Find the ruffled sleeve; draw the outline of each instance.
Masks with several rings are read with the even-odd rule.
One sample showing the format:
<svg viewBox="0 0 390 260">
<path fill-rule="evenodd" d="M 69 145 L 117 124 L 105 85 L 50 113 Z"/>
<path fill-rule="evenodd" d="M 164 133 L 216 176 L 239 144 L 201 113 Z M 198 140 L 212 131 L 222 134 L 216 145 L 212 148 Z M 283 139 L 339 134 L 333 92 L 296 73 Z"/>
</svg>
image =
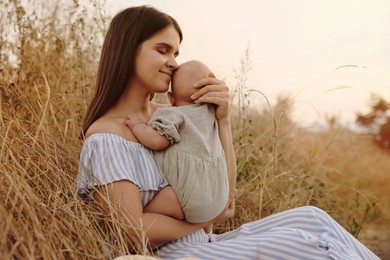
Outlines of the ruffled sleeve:
<svg viewBox="0 0 390 260">
<path fill-rule="evenodd" d="M 77 192 L 79 196 L 85 199 L 89 199 L 90 190 L 94 187 L 111 183 L 122 180 L 128 180 L 137 185 L 141 191 L 157 191 L 168 184 L 159 169 L 152 151 L 146 148 L 141 144 L 129 141 L 119 136 L 112 134 L 95 134 L 88 138 L 85 142 L 80 155 L 80 161 L 79 172 L 77 180 Z"/>
<path fill-rule="evenodd" d="M 163 107 L 156 110 L 149 122 L 149 125 L 155 129 L 162 135 L 164 135 L 170 140 L 171 144 L 180 142 L 180 136 L 179 131 L 180 127 L 184 120 L 182 114 L 174 107 Z"/>
</svg>

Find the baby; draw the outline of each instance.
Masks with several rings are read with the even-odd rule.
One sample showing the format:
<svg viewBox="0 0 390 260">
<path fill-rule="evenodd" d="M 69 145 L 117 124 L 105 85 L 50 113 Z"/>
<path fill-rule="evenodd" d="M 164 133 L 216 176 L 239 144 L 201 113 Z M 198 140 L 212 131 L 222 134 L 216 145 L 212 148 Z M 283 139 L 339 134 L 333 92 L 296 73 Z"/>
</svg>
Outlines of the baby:
<svg viewBox="0 0 390 260">
<path fill-rule="evenodd" d="M 162 189 L 146 207 L 144 212 L 155 212 L 182 219 L 183 212 L 186 222 L 199 223 L 208 221 L 219 215 L 227 205 L 229 188 L 226 163 L 222 146 L 219 138 L 218 123 L 215 117 L 215 109 L 213 105 L 207 104 L 194 104 L 191 96 L 197 89 L 192 86 L 197 81 L 208 76 L 211 71 L 206 65 L 198 61 L 190 61 L 182 64 L 174 74 L 172 79 L 171 92 L 168 92 L 168 97 L 172 106 L 163 107 L 156 110 L 147 125 L 136 115 L 130 115 L 125 122 L 131 129 L 136 138 L 144 145 L 149 148 L 155 150 L 155 157 L 165 177 L 175 192 L 180 205 L 172 203 L 168 190 Z"/>
</svg>

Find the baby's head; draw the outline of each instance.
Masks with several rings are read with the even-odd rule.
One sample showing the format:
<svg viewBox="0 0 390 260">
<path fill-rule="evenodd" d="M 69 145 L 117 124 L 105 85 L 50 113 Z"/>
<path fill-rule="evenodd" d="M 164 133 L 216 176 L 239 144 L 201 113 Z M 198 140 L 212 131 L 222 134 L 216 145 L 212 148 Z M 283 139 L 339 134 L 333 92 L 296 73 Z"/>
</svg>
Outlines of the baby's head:
<svg viewBox="0 0 390 260">
<path fill-rule="evenodd" d="M 200 80 L 200 79 L 208 77 L 210 75 L 211 71 L 205 64 L 199 61 L 195 60 L 191 60 L 180 65 L 178 69 L 174 73 L 171 84 L 171 92 L 168 93 L 169 99 L 172 105 L 176 106 L 194 104 L 193 99 L 192 101 L 191 96 L 197 89 L 193 87 L 193 84 Z"/>
</svg>

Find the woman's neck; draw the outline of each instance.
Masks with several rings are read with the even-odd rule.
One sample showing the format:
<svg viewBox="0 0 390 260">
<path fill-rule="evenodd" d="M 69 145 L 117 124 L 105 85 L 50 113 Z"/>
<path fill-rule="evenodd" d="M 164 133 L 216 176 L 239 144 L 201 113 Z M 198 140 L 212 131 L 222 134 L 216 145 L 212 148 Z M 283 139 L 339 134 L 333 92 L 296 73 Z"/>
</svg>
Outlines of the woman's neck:
<svg viewBox="0 0 390 260">
<path fill-rule="evenodd" d="M 128 114 L 136 113 L 146 118 L 150 117 L 154 111 L 154 104 L 150 100 L 150 94 L 145 91 L 138 91 L 134 88 L 130 88 L 126 90 L 116 103 L 108 112 L 109 116 L 120 118 L 125 118 Z"/>
</svg>

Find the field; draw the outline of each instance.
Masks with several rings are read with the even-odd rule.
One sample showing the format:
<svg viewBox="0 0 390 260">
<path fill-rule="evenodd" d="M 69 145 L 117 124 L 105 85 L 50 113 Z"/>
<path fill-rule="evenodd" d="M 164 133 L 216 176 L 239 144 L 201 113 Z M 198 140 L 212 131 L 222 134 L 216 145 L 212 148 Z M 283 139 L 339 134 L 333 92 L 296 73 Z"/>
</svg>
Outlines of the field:
<svg viewBox="0 0 390 260">
<path fill-rule="evenodd" d="M 26 259 L 35 258 L 76 259 L 114 257 L 128 253 L 121 236 L 117 235 L 109 251 L 104 229 L 100 226 L 101 216 L 93 205 L 83 203 L 75 194 L 78 158 L 82 142 L 78 137 L 83 116 L 93 89 L 101 39 L 108 22 L 100 8 L 87 11 L 75 1 L 72 5 L 29 3 L 31 8 L 27 10 L 20 0 L 0 4 L 2 24 L 6 25 L 1 32 L 0 45 L 0 186 L 0 259 Z M 265 99 L 264 107 L 255 107 L 249 104 L 245 81 L 237 77 L 236 85 L 232 84 L 232 112 L 233 130 L 238 169 L 238 194 L 235 219 L 216 225 L 216 233 L 232 229 L 245 222 L 258 219 L 283 210 L 304 205 L 318 206 L 326 211 L 351 233 L 384 259 L 390 256 L 390 165 L 389 154 L 377 148 L 372 142 L 371 136 L 352 131 L 334 122 L 316 132 L 298 127 L 290 118 L 295 101 L 282 96 L 276 104 L 268 104 L 266 99 L 259 93 L 250 93 Z M 140 239 L 138 253 L 143 254 L 145 241 Z M 129 228 L 119 224 L 114 228 L 123 229 Z M 245 76 L 245 58 L 241 72 Z M 163 100 L 163 96 L 157 96 L 157 100 Z"/>
</svg>

